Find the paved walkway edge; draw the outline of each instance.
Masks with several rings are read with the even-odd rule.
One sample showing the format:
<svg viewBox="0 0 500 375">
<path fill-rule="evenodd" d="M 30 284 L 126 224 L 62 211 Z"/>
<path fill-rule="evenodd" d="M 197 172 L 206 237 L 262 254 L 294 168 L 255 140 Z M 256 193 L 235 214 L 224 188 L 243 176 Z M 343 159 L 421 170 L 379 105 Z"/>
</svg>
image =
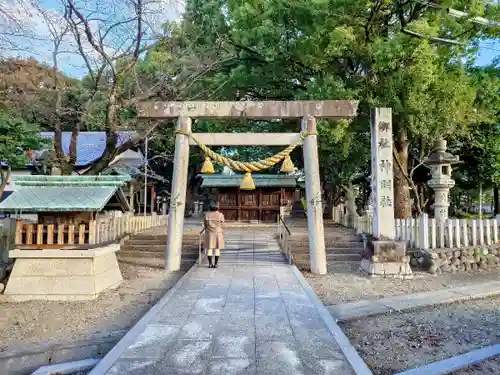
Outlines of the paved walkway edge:
<svg viewBox="0 0 500 375">
<path fill-rule="evenodd" d="M 420 308 L 469 300 L 490 297 L 500 294 L 500 281 L 489 281 L 491 282 L 478 283 L 452 288 L 446 288 L 434 291 L 417 293 L 408 295 L 401 295 L 373 300 L 363 300 L 328 306 L 326 308 L 333 317 L 336 322 L 389 313 L 398 312 Z"/>
<path fill-rule="evenodd" d="M 293 265 L 294 273 L 321 317 L 339 345 L 344 355 L 353 369 L 356 375 L 374 375 L 355 349 L 351 344 L 348 338 L 336 323 L 335 321 L 302 274 L 295 265 Z"/>
<path fill-rule="evenodd" d="M 394 375 L 443 375 L 459 369 L 467 367 L 492 357 L 500 355 L 500 344 L 495 345 L 479 349 L 440 361 L 432 363 L 427 365 L 402 372 Z"/>
<path fill-rule="evenodd" d="M 72 374 L 92 369 L 100 360 L 100 358 L 91 358 L 89 359 L 63 363 L 47 366 L 41 367 L 36 371 L 31 374 L 33 375 L 41 375 L 64 374 Z"/>
<path fill-rule="evenodd" d="M 88 375 L 104 375 L 113 365 L 123 353 L 133 342 L 139 334 L 143 332 L 147 325 L 152 321 L 168 302 L 171 297 L 190 275 L 198 265 L 197 263 L 192 266 L 172 288 L 147 312 L 125 335 L 108 353 L 94 368 Z"/>
</svg>

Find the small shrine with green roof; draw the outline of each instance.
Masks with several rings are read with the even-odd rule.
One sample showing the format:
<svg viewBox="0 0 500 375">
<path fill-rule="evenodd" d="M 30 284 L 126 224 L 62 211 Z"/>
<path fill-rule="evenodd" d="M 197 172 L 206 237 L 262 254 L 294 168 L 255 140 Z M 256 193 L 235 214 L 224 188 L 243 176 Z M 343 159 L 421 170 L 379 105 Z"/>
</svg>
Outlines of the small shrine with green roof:
<svg viewBox="0 0 500 375">
<path fill-rule="evenodd" d="M 77 224 L 86 223 L 92 220 L 96 220 L 97 216 L 104 211 L 118 211 L 127 212 L 132 210 L 130 203 L 122 189 L 132 177 L 125 175 L 85 176 L 45 176 L 30 175 L 26 176 L 18 176 L 14 178 L 17 189 L 0 203 L 0 212 L 15 214 L 37 214 L 39 224 L 48 224 L 71 223 Z"/>
</svg>

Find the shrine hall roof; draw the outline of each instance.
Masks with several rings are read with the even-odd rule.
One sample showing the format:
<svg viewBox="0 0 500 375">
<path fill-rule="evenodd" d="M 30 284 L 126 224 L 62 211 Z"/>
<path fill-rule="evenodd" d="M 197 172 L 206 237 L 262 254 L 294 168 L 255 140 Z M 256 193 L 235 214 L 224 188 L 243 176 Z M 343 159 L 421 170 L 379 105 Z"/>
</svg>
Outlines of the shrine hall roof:
<svg viewBox="0 0 500 375">
<path fill-rule="evenodd" d="M 297 177 L 290 175 L 282 175 L 260 174 L 251 174 L 256 187 L 288 187 L 293 188 L 297 187 Z M 243 176 L 242 174 L 225 175 L 219 174 L 200 174 L 199 176 L 203 178 L 202 187 L 239 187 Z"/>
<path fill-rule="evenodd" d="M 125 184 L 131 177 L 117 176 L 19 176 L 12 179 L 19 188 L 14 191 L 0 203 L 0 212 L 68 212 L 101 211 L 108 202 L 118 191 L 119 187 Z"/>
</svg>

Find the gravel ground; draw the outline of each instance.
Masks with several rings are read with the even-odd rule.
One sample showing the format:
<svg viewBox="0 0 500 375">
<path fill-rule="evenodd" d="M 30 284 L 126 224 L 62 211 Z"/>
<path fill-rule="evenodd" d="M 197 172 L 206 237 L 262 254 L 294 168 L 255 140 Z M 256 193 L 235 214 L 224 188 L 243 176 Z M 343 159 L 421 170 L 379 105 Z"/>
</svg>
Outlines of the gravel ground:
<svg viewBox="0 0 500 375">
<path fill-rule="evenodd" d="M 500 357 L 495 357 L 488 360 L 454 372 L 449 375 L 498 375 L 500 372 Z"/>
<path fill-rule="evenodd" d="M 391 375 L 397 372 L 416 367 L 458 355 L 479 348 L 500 343 L 500 308 L 500 296 L 478 300 L 472 300 L 436 307 L 364 318 L 339 324 L 349 338 L 351 343 L 372 370 L 375 375 Z M 497 358 L 478 365 L 479 371 L 473 367 L 454 373 L 462 375 L 469 374 L 479 375 L 488 374 L 489 370 L 493 374 L 500 374 L 500 362 Z"/>
<path fill-rule="evenodd" d="M 406 280 L 385 278 L 369 278 L 359 270 L 359 262 L 328 263 L 328 275 L 314 275 L 305 271 L 303 274 L 313 289 L 321 299 L 325 305 L 330 305 L 367 299 L 377 299 L 390 296 L 402 295 L 453 287 L 492 280 L 498 280 L 500 276 L 500 270 L 478 271 L 463 273 L 432 275 L 425 273 L 416 273 L 413 279 Z"/>
<path fill-rule="evenodd" d="M 86 335 L 129 328 L 135 324 L 151 307 L 169 289 L 181 278 L 185 271 L 167 274 L 164 270 L 120 263 L 120 267 L 124 280 L 119 287 L 103 292 L 97 300 L 78 302 L 64 302 L 32 301 L 19 303 L 7 302 L 0 302 L 0 351 L 8 345 L 12 345 L 59 339 L 64 342 L 68 342 Z"/>
</svg>

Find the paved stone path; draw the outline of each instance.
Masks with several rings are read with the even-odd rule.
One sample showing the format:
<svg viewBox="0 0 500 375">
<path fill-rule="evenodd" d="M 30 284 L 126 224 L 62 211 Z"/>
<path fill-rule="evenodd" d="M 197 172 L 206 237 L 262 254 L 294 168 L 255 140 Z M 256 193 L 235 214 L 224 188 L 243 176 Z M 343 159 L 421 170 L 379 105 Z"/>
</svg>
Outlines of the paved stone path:
<svg viewBox="0 0 500 375">
<path fill-rule="evenodd" d="M 267 374 L 282 375 L 353 375 L 354 371 L 344 355 L 337 342 L 295 273 L 293 267 L 286 264 L 271 233 L 252 233 L 242 234 L 230 232 L 226 236 L 227 249 L 223 252 L 219 268 L 214 270 L 203 266 L 194 268 L 186 277 L 164 306 L 145 327 L 129 346 L 124 348 L 118 359 L 109 364 L 110 354 L 92 371 L 90 375 L 165 374 L 263 375 Z"/>
<path fill-rule="evenodd" d="M 407 310 L 429 306 L 457 302 L 465 300 L 483 298 L 500 294 L 500 281 L 490 281 L 486 282 L 478 283 L 451 288 L 446 288 L 434 291 L 389 297 L 373 300 L 364 300 L 330 306 L 326 307 L 336 321 L 343 321 L 360 318 L 366 316 L 375 315 Z"/>
</svg>

